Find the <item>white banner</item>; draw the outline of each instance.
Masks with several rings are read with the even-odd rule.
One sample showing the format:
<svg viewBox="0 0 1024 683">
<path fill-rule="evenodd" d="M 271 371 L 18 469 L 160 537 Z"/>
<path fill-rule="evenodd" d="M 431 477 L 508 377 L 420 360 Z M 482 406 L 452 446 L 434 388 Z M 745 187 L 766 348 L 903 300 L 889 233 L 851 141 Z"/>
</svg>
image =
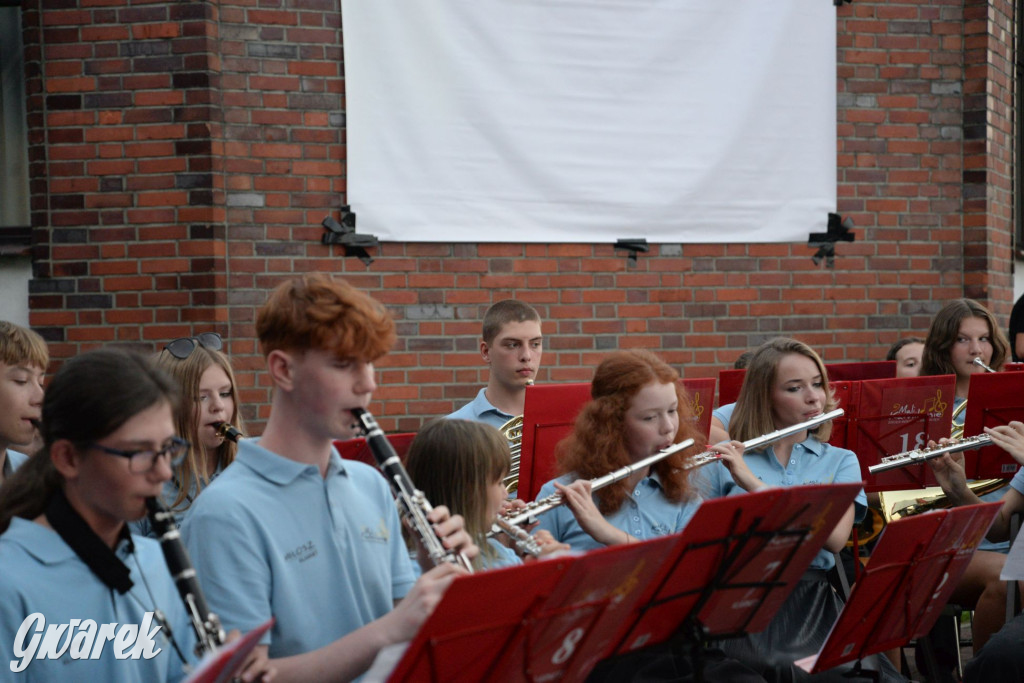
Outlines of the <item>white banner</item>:
<svg viewBox="0 0 1024 683">
<path fill-rule="evenodd" d="M 806 241 L 810 232 L 825 232 L 827 213 L 836 211 L 836 16 L 829 0 L 343 0 L 347 130 L 347 198 L 357 217 L 357 230 L 390 241 L 528 242 L 613 242 L 622 237 L 672 243 Z"/>
</svg>

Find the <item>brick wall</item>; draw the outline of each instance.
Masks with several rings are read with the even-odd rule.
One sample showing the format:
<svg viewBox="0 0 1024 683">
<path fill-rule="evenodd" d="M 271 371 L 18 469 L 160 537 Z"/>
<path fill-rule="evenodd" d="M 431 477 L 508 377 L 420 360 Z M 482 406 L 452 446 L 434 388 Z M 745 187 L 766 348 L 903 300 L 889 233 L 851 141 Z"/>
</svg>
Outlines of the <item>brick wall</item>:
<svg viewBox="0 0 1024 683">
<path fill-rule="evenodd" d="M 815 346 L 828 361 L 882 359 L 888 344 L 906 333 L 922 334 L 942 302 L 966 293 L 987 303 L 1005 320 L 1011 300 L 1012 3 L 1001 0 L 857 2 L 838 8 L 838 210 L 856 221 L 857 242 L 839 244 L 834 269 L 814 265 L 807 244 L 655 245 L 633 265 L 610 245 L 384 244 L 369 267 L 320 242 L 320 221 L 345 203 L 345 110 L 341 20 L 337 2 L 298 0 L 273 9 L 236 1 L 136 4 L 115 0 L 101 4 L 69 0 L 41 11 L 40 0 L 24 0 L 24 27 L 28 78 L 35 272 L 31 285 L 31 323 L 46 336 L 57 359 L 115 340 L 154 350 L 168 339 L 214 328 L 227 337 L 254 432 L 266 414 L 269 391 L 253 339 L 253 319 L 269 288 L 288 275 L 314 269 L 340 273 L 388 305 L 398 321 L 401 340 L 381 365 L 381 388 L 372 407 L 385 429 L 410 430 L 468 400 L 487 377 L 476 350 L 480 316 L 492 301 L 513 296 L 534 303 L 545 317 L 546 351 L 541 381 L 587 381 L 593 365 L 610 349 L 640 346 L 656 349 L 687 376 L 713 375 L 744 350 L 778 333 L 796 336 Z M 501 233 L 501 226 L 481 225 L 481 234 Z"/>
</svg>

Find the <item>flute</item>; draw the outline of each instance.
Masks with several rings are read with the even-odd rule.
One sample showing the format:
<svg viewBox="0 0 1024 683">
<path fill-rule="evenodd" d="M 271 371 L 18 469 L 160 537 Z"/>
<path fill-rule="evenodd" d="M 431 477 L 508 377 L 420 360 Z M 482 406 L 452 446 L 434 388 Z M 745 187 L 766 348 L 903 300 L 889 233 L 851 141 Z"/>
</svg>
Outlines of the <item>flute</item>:
<svg viewBox="0 0 1024 683">
<path fill-rule="evenodd" d="M 608 474 L 590 480 L 592 492 L 628 477 L 635 472 L 651 465 L 675 453 L 690 447 L 694 444 L 694 439 L 686 439 L 637 462 L 623 467 Z M 565 503 L 561 493 L 556 493 L 541 499 L 527 503 L 525 508 L 518 510 L 515 514 L 502 516 L 502 523 L 517 527 L 525 523 L 530 523 L 533 516 L 547 512 Z M 504 530 L 496 524 L 488 535 L 491 536 Z"/>
<path fill-rule="evenodd" d="M 218 616 L 210 610 L 175 522 L 174 513 L 170 511 L 155 496 L 145 500 L 149 518 L 160 543 L 169 570 L 185 606 L 197 637 L 196 654 L 201 655 L 215 651 L 225 643 L 225 635 Z"/>
<path fill-rule="evenodd" d="M 961 439 L 931 448 L 924 448 L 911 450 L 901 453 L 881 458 L 879 464 L 869 466 L 868 470 L 870 474 L 874 474 L 915 464 L 939 457 L 947 453 L 954 453 L 979 448 L 990 445 L 992 441 L 988 434 L 982 434 Z"/>
<path fill-rule="evenodd" d="M 399 457 L 370 413 L 362 408 L 354 408 L 351 412 L 358 419 L 365 434 L 366 442 L 380 469 L 389 483 L 403 517 L 412 531 L 416 535 L 435 566 L 443 562 L 449 562 L 473 572 L 471 562 L 462 552 L 446 549 L 426 516 L 433 510 L 422 491 L 416 489 Z"/>
</svg>

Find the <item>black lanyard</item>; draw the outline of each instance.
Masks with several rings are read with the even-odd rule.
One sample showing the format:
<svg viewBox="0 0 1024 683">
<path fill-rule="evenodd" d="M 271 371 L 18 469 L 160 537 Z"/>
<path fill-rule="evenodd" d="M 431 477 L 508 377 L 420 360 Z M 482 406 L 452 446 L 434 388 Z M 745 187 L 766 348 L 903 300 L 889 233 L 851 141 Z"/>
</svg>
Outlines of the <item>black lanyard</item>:
<svg viewBox="0 0 1024 683">
<path fill-rule="evenodd" d="M 51 498 L 44 513 L 50 525 L 85 564 L 105 585 L 121 594 L 127 593 L 133 586 L 129 569 L 106 543 L 101 539 L 72 507 L 60 489 Z M 127 540 L 129 553 L 135 551 L 126 525 L 123 525 L 119 535 L 122 540 Z"/>
</svg>

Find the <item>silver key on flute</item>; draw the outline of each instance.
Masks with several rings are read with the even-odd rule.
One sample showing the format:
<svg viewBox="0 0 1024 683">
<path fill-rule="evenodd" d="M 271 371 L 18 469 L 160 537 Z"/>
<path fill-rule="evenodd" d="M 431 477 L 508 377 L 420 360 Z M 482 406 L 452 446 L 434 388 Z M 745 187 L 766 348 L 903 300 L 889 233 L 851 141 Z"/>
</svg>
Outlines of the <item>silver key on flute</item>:
<svg viewBox="0 0 1024 683">
<path fill-rule="evenodd" d="M 878 464 L 869 466 L 868 470 L 870 474 L 874 474 L 915 464 L 939 457 L 947 453 L 952 453 L 979 448 L 992 444 L 991 438 L 986 434 L 981 434 L 975 436 L 961 439 L 931 448 L 916 449 L 889 456 L 883 457 Z"/>
</svg>

